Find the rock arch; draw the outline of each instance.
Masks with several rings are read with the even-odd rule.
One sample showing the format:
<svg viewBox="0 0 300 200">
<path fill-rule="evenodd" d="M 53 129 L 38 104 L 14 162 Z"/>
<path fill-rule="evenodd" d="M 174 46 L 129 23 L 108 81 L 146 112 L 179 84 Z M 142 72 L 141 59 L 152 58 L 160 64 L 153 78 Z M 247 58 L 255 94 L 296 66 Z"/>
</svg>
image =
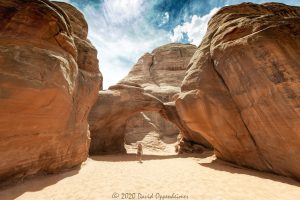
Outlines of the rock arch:
<svg viewBox="0 0 300 200">
<path fill-rule="evenodd" d="M 194 134 L 180 119 L 175 106 L 174 102 L 164 103 L 154 96 L 148 93 L 142 88 L 135 84 L 117 84 L 117 85 L 110 87 L 109 90 L 99 92 L 98 99 L 89 116 L 89 120 L 91 135 L 90 155 L 106 153 L 110 153 L 125 152 L 124 141 L 125 134 L 124 129 L 128 118 L 136 113 L 146 111 L 158 112 L 162 117 L 176 125 L 184 137 L 189 140 L 197 141 L 203 145 L 208 147 L 210 146 L 208 142 L 198 134 Z"/>
</svg>

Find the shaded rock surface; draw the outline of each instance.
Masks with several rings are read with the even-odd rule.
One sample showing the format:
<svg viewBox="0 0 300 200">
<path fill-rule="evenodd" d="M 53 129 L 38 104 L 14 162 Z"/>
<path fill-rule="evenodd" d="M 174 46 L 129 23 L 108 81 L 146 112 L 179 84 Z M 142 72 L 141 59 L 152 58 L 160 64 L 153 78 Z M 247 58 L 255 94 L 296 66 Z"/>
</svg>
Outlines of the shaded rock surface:
<svg viewBox="0 0 300 200">
<path fill-rule="evenodd" d="M 188 139 L 193 139 L 208 146 L 208 144 L 206 140 L 186 127 L 180 120 L 176 111 L 175 105 L 171 103 L 173 95 L 180 92 L 180 86 L 186 71 L 188 62 L 196 49 L 195 45 L 185 44 L 174 44 L 174 43 L 159 47 L 151 53 L 147 53 L 141 57 L 126 77 L 115 86 L 110 87 L 108 91 L 101 91 L 99 94 L 99 99 L 93 108 L 89 118 L 91 126 L 91 148 L 90 152 L 93 154 L 104 152 L 125 152 L 124 143 L 124 136 L 126 144 L 136 143 L 138 141 L 143 141 L 144 145 L 154 149 L 157 148 L 164 149 L 166 144 L 176 142 L 179 131 Z"/>
<path fill-rule="evenodd" d="M 22 177 L 41 172 L 54 172 L 61 169 L 70 168 L 79 164 L 87 158 L 89 146 L 89 133 L 87 117 L 91 107 L 95 101 L 101 85 L 101 75 L 98 68 L 97 51 L 87 39 L 87 25 L 81 13 L 73 7 L 64 3 L 53 3 L 46 0 L 35 1 L 31 0 L 5 0 L 0 2 L 0 111 L 0 155 L 1 159 L 0 168 L 0 181 Z"/>
<path fill-rule="evenodd" d="M 178 44 L 174 43 L 170 44 L 164 45 L 155 49 L 150 53 L 147 53 L 140 58 L 135 66 L 131 70 L 129 73 L 120 83 L 124 84 L 129 83 L 134 83 L 140 85 L 146 92 L 155 96 L 163 102 L 169 102 L 173 100 L 172 98 L 175 94 L 180 92 L 180 86 L 186 72 L 187 66 L 196 49 L 196 46 L 189 44 Z M 177 137 L 179 130 L 175 125 L 164 119 L 158 112 L 141 112 L 143 113 L 138 113 L 132 116 L 127 120 L 124 132 L 125 132 L 125 143 L 129 145 L 134 144 L 138 141 L 142 141 L 148 148 L 157 149 L 162 149 L 166 148 L 168 143 L 173 143 L 177 141 Z"/>
<path fill-rule="evenodd" d="M 222 8 L 210 21 L 208 31 L 204 39 L 191 60 L 189 69 L 182 85 L 182 92 L 176 101 L 176 106 L 180 117 L 190 129 L 201 134 L 213 145 L 217 157 L 241 165 L 261 170 L 271 171 L 280 174 L 300 178 L 300 64 L 299 60 L 300 52 L 300 8 L 276 3 L 268 3 L 260 5 L 248 3 Z"/>
<path fill-rule="evenodd" d="M 124 138 L 125 134 L 124 130 L 126 125 L 126 120 L 132 115 L 139 112 L 144 111 L 154 111 L 159 112 L 159 110 L 163 109 L 163 103 L 153 96 L 145 93 L 143 89 L 139 87 L 130 86 L 126 85 L 117 85 L 114 87 L 112 87 L 108 90 L 99 92 L 99 97 L 97 101 L 90 112 L 89 119 L 91 134 L 91 142 L 90 153 L 95 154 L 109 152 L 125 152 L 124 143 Z"/>
<path fill-rule="evenodd" d="M 179 133 L 179 129 L 172 123 L 163 118 L 158 112 L 141 112 L 136 114 L 132 116 L 126 121 L 126 125 L 124 130 L 125 134 L 125 146 L 128 153 L 131 149 L 136 152 L 135 148 L 137 142 L 142 142 L 145 150 L 146 147 L 148 150 L 160 152 L 161 151 L 166 152 L 170 152 L 170 151 L 174 152 L 174 145 L 171 145 L 177 142 L 177 136 Z"/>
<path fill-rule="evenodd" d="M 146 92 L 141 87 L 129 85 L 118 84 L 113 86 L 108 90 L 99 92 L 99 97 L 92 109 L 89 115 L 89 121 L 91 133 L 91 139 L 90 154 L 92 155 L 106 153 L 126 152 L 124 145 L 124 140 L 126 127 L 126 123 L 129 117 L 137 113 L 144 112 L 155 112 L 160 114 L 165 119 L 175 124 L 182 132 L 186 132 L 188 130 L 179 118 L 174 103 L 164 103 L 156 97 Z"/>
</svg>

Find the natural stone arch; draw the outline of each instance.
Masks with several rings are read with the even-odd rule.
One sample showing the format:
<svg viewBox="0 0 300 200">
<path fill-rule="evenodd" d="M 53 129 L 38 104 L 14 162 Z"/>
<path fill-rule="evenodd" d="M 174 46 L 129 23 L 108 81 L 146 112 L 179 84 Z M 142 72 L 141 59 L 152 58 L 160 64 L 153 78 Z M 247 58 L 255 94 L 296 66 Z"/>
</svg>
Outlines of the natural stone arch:
<svg viewBox="0 0 300 200">
<path fill-rule="evenodd" d="M 173 102 L 164 103 L 154 96 L 144 91 L 144 89 L 135 84 L 127 85 L 123 84 L 119 84 L 109 88 L 109 90 L 99 92 L 98 100 L 92 109 L 92 111 L 89 116 L 89 120 L 91 136 L 90 154 L 114 153 L 121 152 L 126 152 L 124 145 L 124 139 L 125 135 L 124 130 L 126 124 L 126 120 L 135 113 L 147 111 L 158 112 L 162 117 L 176 125 L 185 139 L 190 140 L 197 141 L 203 145 L 209 147 L 209 143 L 199 134 L 194 134 L 180 119 L 177 113 L 176 108 Z"/>
</svg>

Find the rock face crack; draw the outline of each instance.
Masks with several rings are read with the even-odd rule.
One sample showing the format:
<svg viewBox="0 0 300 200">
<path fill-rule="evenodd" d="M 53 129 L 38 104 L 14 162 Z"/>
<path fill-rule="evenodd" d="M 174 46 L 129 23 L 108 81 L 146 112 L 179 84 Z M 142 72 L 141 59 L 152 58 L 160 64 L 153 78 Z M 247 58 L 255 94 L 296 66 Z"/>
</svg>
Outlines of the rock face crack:
<svg viewBox="0 0 300 200">
<path fill-rule="evenodd" d="M 151 63 L 149 67 L 149 72 L 151 80 L 155 85 L 159 86 L 159 85 L 155 79 L 154 76 L 155 70 L 153 69 L 154 65 L 154 55 L 151 55 L 152 62 Z"/>
<path fill-rule="evenodd" d="M 239 116 L 243 124 L 246 129 L 249 136 L 253 144 L 256 148 L 255 150 L 256 150 L 262 162 L 266 164 L 266 166 L 268 166 L 271 171 L 273 168 L 270 162 L 265 158 L 264 157 L 261 151 L 259 146 L 257 144 L 254 138 L 251 134 L 251 132 L 248 127 L 243 118 L 240 110 L 232 96 L 229 88 L 222 76 L 215 67 L 213 60 L 212 59 L 212 63 L 211 61 L 214 70 L 219 78 L 222 82 L 235 105 L 236 109 L 238 110 Z M 241 142 L 239 143 L 243 144 L 240 139 L 238 134 L 236 131 L 236 138 Z"/>
</svg>

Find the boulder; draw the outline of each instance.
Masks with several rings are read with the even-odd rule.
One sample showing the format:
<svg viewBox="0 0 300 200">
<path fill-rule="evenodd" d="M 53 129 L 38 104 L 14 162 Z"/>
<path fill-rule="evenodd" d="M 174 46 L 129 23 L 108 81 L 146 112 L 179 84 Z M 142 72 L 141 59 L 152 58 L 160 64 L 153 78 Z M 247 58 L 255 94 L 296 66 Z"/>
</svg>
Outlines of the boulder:
<svg viewBox="0 0 300 200">
<path fill-rule="evenodd" d="M 182 92 L 176 101 L 176 107 L 180 117 L 189 128 L 205 137 L 213 145 L 217 157 L 240 165 L 261 170 L 274 172 L 278 174 L 300 178 L 300 63 L 299 59 L 300 53 L 300 8 L 277 3 L 256 4 L 250 3 L 245 3 L 238 5 L 225 7 L 215 14 L 209 23 L 208 30 L 201 44 L 192 58 L 189 65 L 189 69 L 181 87 Z"/>
<path fill-rule="evenodd" d="M 97 51 L 87 39 L 87 26 L 82 14 L 72 6 L 62 3 L 56 4 L 46 0 L 2 0 L 0 4 L 0 114 L 0 181 L 11 180 L 42 172 L 50 173 L 75 166 L 86 160 L 90 142 L 87 118 L 89 112 L 97 97 L 97 93 L 101 86 L 102 78 L 98 68 Z M 82 27 L 79 32 L 78 26 Z"/>
</svg>

